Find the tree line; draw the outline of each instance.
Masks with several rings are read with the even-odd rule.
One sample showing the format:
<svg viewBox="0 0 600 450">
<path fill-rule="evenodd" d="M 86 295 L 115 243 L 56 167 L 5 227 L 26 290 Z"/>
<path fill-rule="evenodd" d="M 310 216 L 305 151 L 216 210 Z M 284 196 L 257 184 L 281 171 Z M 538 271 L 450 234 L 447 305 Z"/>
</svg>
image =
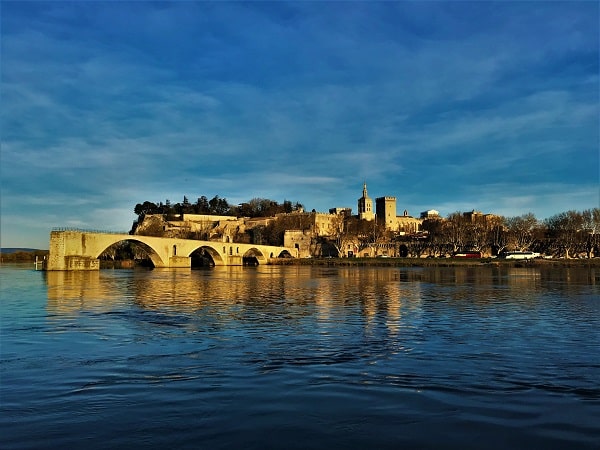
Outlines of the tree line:
<svg viewBox="0 0 600 450">
<path fill-rule="evenodd" d="M 427 233 L 402 239 L 407 245 L 407 249 L 416 256 L 424 254 L 440 255 L 469 250 L 495 255 L 507 251 L 532 251 L 548 255 L 568 257 L 583 255 L 587 257 L 600 256 L 600 207 L 581 211 L 572 210 L 554 215 L 544 220 L 539 220 L 531 213 L 510 217 L 497 216 L 472 218 L 468 215 L 458 212 L 450 214 L 445 220 L 425 220 L 422 225 L 422 230 Z"/>
<path fill-rule="evenodd" d="M 168 199 L 164 202 L 155 203 L 148 201 L 136 204 L 134 212 L 141 220 L 145 215 L 154 214 L 163 214 L 168 221 L 178 215 L 186 214 L 217 215 L 243 217 L 271 217 L 281 213 L 290 213 L 296 211 L 302 210 L 303 205 L 297 202 L 294 203 L 288 200 L 284 200 L 281 204 L 273 200 L 261 198 L 254 198 L 238 205 L 230 205 L 226 198 L 220 198 L 217 194 L 209 200 L 206 196 L 199 197 L 195 203 L 191 203 L 185 195 L 183 201 L 173 204 Z"/>
<path fill-rule="evenodd" d="M 32 262 L 36 260 L 36 256 L 40 260 L 44 259 L 49 254 L 48 250 L 39 250 L 23 250 L 12 252 L 6 252 L 4 253 L 0 252 L 0 262 Z"/>
</svg>

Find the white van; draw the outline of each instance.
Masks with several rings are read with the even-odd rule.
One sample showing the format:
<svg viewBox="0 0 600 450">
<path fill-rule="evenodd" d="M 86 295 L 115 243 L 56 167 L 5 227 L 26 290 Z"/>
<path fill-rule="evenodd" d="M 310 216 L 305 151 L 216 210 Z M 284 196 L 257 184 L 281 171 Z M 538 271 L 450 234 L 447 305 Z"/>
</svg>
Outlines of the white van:
<svg viewBox="0 0 600 450">
<path fill-rule="evenodd" d="M 503 255 L 505 259 L 519 259 L 524 260 L 538 258 L 541 256 L 540 253 L 533 252 L 529 251 L 515 251 L 513 252 L 508 252 Z"/>
</svg>

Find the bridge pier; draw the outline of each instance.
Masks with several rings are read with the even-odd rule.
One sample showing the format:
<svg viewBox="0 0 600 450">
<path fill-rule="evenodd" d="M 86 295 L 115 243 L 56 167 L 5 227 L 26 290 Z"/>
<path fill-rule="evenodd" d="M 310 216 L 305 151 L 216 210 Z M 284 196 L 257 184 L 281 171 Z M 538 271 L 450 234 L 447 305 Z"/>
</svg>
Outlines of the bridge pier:
<svg viewBox="0 0 600 450">
<path fill-rule="evenodd" d="M 90 257 L 80 256 L 66 256 L 65 259 L 66 270 L 99 270 L 100 264 L 99 259 L 94 258 Z"/>
<path fill-rule="evenodd" d="M 177 256 L 171 256 L 169 259 L 169 268 L 190 268 L 191 266 L 191 257 Z"/>
<path fill-rule="evenodd" d="M 232 266 L 242 266 L 243 264 L 243 260 L 242 256 L 237 255 L 233 255 L 227 257 L 225 265 Z"/>
<path fill-rule="evenodd" d="M 49 255 L 43 267 L 46 270 L 67 270 L 71 271 L 92 270 L 99 270 L 99 259 L 91 256 L 86 256 L 81 247 L 85 247 L 85 240 L 81 233 L 71 232 L 59 232 L 53 231 L 51 234 L 49 250 Z"/>
<path fill-rule="evenodd" d="M 44 260 L 42 264 L 42 270 L 59 271 L 95 271 L 100 269 L 100 259 L 83 256 L 74 256 L 70 256 L 54 257 Z"/>
</svg>

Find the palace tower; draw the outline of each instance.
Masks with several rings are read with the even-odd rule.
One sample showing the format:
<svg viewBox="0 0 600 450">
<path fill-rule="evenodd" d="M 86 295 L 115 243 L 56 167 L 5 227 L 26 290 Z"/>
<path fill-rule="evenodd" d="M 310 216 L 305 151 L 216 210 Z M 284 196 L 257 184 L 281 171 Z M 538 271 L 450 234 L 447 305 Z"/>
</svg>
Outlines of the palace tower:
<svg viewBox="0 0 600 450">
<path fill-rule="evenodd" d="M 374 219 L 373 206 L 372 198 L 368 197 L 366 181 L 363 186 L 363 193 L 362 197 L 358 199 L 358 214 L 360 219 L 364 219 L 370 221 Z"/>
</svg>

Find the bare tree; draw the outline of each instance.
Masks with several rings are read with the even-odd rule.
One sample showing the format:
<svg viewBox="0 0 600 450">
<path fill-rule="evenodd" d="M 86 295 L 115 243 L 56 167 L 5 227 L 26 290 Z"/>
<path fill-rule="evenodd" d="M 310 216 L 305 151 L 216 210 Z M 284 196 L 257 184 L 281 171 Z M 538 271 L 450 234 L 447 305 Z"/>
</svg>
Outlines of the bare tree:
<svg viewBox="0 0 600 450">
<path fill-rule="evenodd" d="M 583 223 L 582 215 L 576 211 L 573 210 L 557 214 L 545 220 L 552 246 L 557 253 L 563 253 L 566 258 L 571 257 L 577 250 L 577 245 L 579 241 L 578 235 L 581 231 Z"/>
<path fill-rule="evenodd" d="M 473 250 L 483 252 L 489 244 L 489 229 L 486 217 L 481 217 L 466 223 L 464 225 L 466 229 L 468 246 Z"/>
<path fill-rule="evenodd" d="M 528 213 L 523 215 L 514 217 L 510 217 L 506 219 L 507 230 L 508 234 L 508 244 L 519 251 L 529 250 L 539 236 L 540 229 L 540 225 L 534 214 Z"/>
<path fill-rule="evenodd" d="M 467 235 L 466 220 L 461 212 L 456 212 L 449 215 L 443 226 L 443 234 L 445 241 L 450 245 L 453 254 L 466 246 L 468 237 Z"/>
<path fill-rule="evenodd" d="M 430 248 L 429 244 L 426 239 L 420 238 L 416 238 L 412 237 L 404 242 L 408 250 L 409 256 L 419 258 Z"/>
<path fill-rule="evenodd" d="M 342 213 L 334 216 L 331 222 L 331 231 L 332 229 L 331 240 L 333 245 L 338 253 L 338 256 L 341 257 L 346 256 L 345 251 L 348 245 L 352 243 L 355 237 L 346 225 L 345 217 Z"/>
<path fill-rule="evenodd" d="M 508 244 L 508 234 L 506 230 L 506 219 L 501 216 L 496 216 L 491 218 L 489 222 L 488 237 L 488 243 L 491 249 L 491 254 L 498 254 L 504 251 L 504 250 Z"/>
<path fill-rule="evenodd" d="M 591 258 L 593 255 L 598 253 L 600 249 L 600 208 L 595 208 L 591 209 L 585 210 L 582 213 L 582 227 L 581 238 L 582 244 L 588 258 Z"/>
<path fill-rule="evenodd" d="M 422 230 L 427 232 L 428 236 L 426 241 L 428 253 L 432 256 L 438 256 L 446 253 L 447 249 L 447 243 L 444 234 L 444 221 L 440 218 L 425 219 L 422 224 Z"/>
</svg>

